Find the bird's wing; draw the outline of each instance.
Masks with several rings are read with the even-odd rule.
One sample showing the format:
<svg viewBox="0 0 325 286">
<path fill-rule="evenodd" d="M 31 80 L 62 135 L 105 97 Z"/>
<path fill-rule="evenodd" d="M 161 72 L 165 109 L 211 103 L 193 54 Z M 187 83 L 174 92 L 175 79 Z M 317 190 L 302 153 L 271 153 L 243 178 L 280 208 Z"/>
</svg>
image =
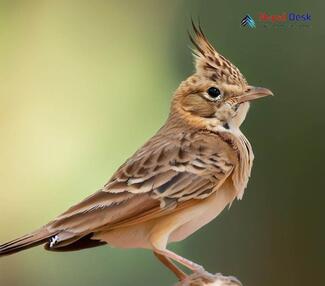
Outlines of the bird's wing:
<svg viewBox="0 0 325 286">
<path fill-rule="evenodd" d="M 120 167 L 108 183 L 102 189 L 78 204 L 72 207 L 48 225 L 53 230 L 66 230 L 67 239 L 72 235 L 84 234 L 105 228 L 109 228 L 151 219 L 165 214 L 177 209 L 186 202 L 205 198 L 218 188 L 232 172 L 235 162 L 235 156 L 230 156 L 230 147 L 216 135 L 198 133 L 190 136 L 181 134 L 170 137 L 157 136 L 153 138 Z"/>
</svg>

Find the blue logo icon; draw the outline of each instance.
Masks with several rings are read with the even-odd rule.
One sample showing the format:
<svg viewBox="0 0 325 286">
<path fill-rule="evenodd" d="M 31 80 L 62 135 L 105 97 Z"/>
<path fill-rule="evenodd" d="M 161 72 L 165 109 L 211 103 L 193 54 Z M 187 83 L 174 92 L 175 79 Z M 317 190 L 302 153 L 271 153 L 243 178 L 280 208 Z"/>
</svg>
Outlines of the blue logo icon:
<svg viewBox="0 0 325 286">
<path fill-rule="evenodd" d="M 243 27 L 256 28 L 256 25 L 254 20 L 250 15 L 246 15 L 241 21 L 241 24 Z"/>
</svg>

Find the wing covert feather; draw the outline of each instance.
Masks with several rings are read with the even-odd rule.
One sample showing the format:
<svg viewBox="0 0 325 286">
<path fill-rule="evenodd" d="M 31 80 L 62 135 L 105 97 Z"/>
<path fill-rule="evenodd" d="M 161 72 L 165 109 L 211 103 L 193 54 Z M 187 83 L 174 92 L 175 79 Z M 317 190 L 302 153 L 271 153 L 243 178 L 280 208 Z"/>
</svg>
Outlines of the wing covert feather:
<svg viewBox="0 0 325 286">
<path fill-rule="evenodd" d="M 107 184 L 102 189 L 68 210 L 51 223 L 49 227 L 71 231 L 75 233 L 88 233 L 104 227 L 111 228 L 115 226 L 145 220 L 165 214 L 187 201 L 193 200 L 204 199 L 217 189 L 232 172 L 236 160 L 235 156 L 231 157 L 226 151 L 227 145 L 215 135 L 210 135 L 197 133 L 190 136 L 182 134 L 171 137 L 155 136 L 120 167 Z"/>
</svg>

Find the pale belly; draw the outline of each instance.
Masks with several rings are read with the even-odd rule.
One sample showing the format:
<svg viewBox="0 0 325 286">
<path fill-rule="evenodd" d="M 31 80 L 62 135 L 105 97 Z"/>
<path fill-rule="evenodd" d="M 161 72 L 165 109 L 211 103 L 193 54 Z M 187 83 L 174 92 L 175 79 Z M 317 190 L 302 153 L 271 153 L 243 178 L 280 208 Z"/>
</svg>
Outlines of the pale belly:
<svg viewBox="0 0 325 286">
<path fill-rule="evenodd" d="M 176 229 L 170 234 L 169 241 L 170 242 L 180 241 L 186 238 L 211 221 L 218 216 L 227 205 L 233 201 L 233 195 L 228 195 L 230 194 L 223 190 L 218 190 L 211 199 L 204 207 L 204 209 L 201 214 L 198 215 L 182 225 Z"/>
<path fill-rule="evenodd" d="M 117 229 L 105 232 L 97 233 L 94 238 L 107 242 L 110 246 L 122 248 L 165 248 L 168 242 L 172 242 L 179 241 L 184 239 L 212 220 L 233 200 L 234 196 L 232 189 L 226 188 L 225 186 L 209 197 L 192 206 L 179 211 L 170 215 L 167 215 L 160 218 L 143 223 Z"/>
</svg>

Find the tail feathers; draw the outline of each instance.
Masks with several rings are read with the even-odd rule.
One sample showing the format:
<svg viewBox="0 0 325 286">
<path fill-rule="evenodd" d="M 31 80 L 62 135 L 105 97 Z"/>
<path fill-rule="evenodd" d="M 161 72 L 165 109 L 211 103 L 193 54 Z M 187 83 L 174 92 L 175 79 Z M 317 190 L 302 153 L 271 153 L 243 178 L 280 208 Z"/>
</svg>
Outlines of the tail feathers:
<svg viewBox="0 0 325 286">
<path fill-rule="evenodd" d="M 0 245 L 0 257 L 3 256 L 13 254 L 20 251 L 42 244 L 48 241 L 49 238 L 56 234 L 50 233 L 46 228 L 42 228 L 30 234 L 21 237 L 11 241 L 2 245 Z"/>
</svg>

